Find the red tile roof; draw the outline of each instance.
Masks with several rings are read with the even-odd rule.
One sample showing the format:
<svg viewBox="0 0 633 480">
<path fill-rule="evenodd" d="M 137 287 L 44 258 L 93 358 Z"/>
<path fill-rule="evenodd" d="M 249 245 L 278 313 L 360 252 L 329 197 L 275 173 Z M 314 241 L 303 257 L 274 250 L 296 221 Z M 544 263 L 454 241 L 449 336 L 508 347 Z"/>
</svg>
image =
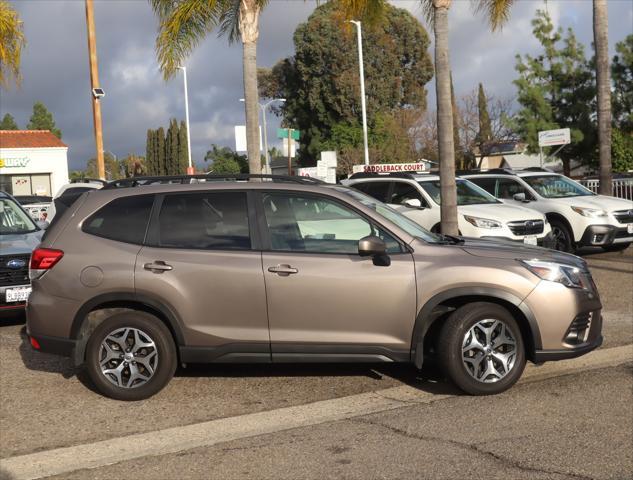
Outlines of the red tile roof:
<svg viewBox="0 0 633 480">
<path fill-rule="evenodd" d="M 68 147 L 62 141 L 48 130 L 0 130 L 0 148 L 35 148 Z"/>
</svg>

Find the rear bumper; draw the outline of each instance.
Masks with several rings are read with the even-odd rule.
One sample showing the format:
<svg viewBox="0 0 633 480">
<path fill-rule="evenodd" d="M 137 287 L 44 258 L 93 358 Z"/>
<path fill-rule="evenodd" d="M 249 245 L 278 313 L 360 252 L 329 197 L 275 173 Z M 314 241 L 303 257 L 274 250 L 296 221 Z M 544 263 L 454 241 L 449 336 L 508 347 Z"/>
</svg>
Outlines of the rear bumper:
<svg viewBox="0 0 633 480">
<path fill-rule="evenodd" d="M 40 347 L 39 349 L 33 348 L 38 351 L 44 353 L 54 354 L 67 357 L 72 357 L 76 344 L 76 340 L 73 340 L 64 338 L 41 335 L 32 335 L 28 334 L 30 340 L 32 338 L 36 340 Z"/>
</svg>

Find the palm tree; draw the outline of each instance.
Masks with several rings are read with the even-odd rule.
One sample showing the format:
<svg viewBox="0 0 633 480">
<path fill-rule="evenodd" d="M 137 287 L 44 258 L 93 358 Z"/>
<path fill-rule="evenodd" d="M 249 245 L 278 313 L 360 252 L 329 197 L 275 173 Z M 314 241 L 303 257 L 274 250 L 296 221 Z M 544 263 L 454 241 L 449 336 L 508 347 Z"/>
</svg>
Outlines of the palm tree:
<svg viewBox="0 0 633 480">
<path fill-rule="evenodd" d="M 437 114 L 438 146 L 440 169 L 441 211 L 441 228 L 443 233 L 458 236 L 456 187 L 455 176 L 455 148 L 453 136 L 454 123 L 452 114 L 451 91 L 451 71 L 449 59 L 448 33 L 449 29 L 448 14 L 452 0 L 421 0 L 423 9 L 429 22 L 433 25 L 435 41 L 435 59 Z M 497 30 L 508 20 L 509 12 L 514 0 L 473 0 L 476 12 L 482 12 L 488 20 L 493 31 Z"/>
<path fill-rule="evenodd" d="M 17 13 L 8 2 L 4 0 L 0 0 L 0 86 L 8 87 L 12 77 L 18 85 L 21 79 L 20 74 L 20 64 L 22 48 L 25 46 L 25 40 L 23 30 L 23 24 Z"/>
<path fill-rule="evenodd" d="M 258 93 L 256 52 L 259 33 L 259 17 L 262 10 L 270 0 L 149 0 L 160 22 L 156 45 L 157 54 L 161 69 L 166 79 L 170 78 L 198 44 L 213 30 L 218 29 L 220 34 L 227 34 L 230 42 L 241 40 L 243 45 L 243 73 L 246 122 L 247 151 L 249 162 L 249 172 L 254 173 L 261 173 L 261 159 L 259 149 Z M 383 0 L 338 0 L 347 18 L 379 12 Z"/>
<path fill-rule="evenodd" d="M 612 195 L 611 134 L 612 115 L 611 110 L 610 78 L 608 44 L 608 13 L 606 0 L 593 0 L 593 24 L 596 59 L 597 101 L 598 113 L 597 111 L 599 147 L 599 161 L 600 193 L 604 195 Z"/>
</svg>

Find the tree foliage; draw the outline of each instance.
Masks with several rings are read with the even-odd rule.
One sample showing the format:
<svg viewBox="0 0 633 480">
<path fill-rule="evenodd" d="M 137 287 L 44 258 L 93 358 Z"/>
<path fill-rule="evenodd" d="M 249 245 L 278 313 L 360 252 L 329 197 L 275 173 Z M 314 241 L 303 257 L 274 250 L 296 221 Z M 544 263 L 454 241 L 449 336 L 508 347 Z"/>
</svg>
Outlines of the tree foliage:
<svg viewBox="0 0 633 480">
<path fill-rule="evenodd" d="M 52 114 L 43 103 L 38 101 L 33 105 L 33 112 L 29 120 L 27 127 L 30 130 L 49 130 L 56 136 L 61 139 L 62 135 L 61 129 L 57 128 Z"/>
<path fill-rule="evenodd" d="M 156 130 L 148 130 L 146 142 L 146 164 L 145 168 L 148 175 L 180 175 L 185 174 L 188 163 L 188 153 L 186 124 L 184 122 L 178 123 L 176 119 L 172 119 L 166 132 L 162 127 Z"/>
<path fill-rule="evenodd" d="M 483 144 L 493 141 L 492 126 L 488 109 L 488 105 L 486 95 L 482 83 L 479 83 L 478 90 L 478 96 L 477 100 L 478 104 L 478 119 L 479 129 L 476 140 L 480 147 L 480 151 Z"/>
<path fill-rule="evenodd" d="M 21 79 L 20 72 L 21 54 L 26 42 L 23 31 L 23 23 L 20 19 L 18 14 L 8 1 L 4 0 L 0 0 L 0 86 L 8 88 L 12 78 L 18 85 Z"/>
<path fill-rule="evenodd" d="M 538 10 L 535 18 L 532 22 L 534 35 L 541 44 L 543 52 L 536 56 L 526 55 L 517 55 L 516 69 L 520 76 L 514 82 L 518 89 L 518 102 L 522 107 L 514 118 L 513 127 L 529 145 L 530 152 L 538 152 L 538 132 L 542 130 L 565 128 L 571 128 L 571 144 L 562 149 L 558 154 L 563 162 L 565 172 L 569 173 L 570 160 L 575 159 L 588 163 L 595 159 L 597 142 L 594 118 L 596 92 L 594 72 L 586 58 L 583 46 L 577 40 L 571 28 L 564 34 L 562 28 L 555 29 L 550 16 L 546 12 Z"/>
<path fill-rule="evenodd" d="M 341 28 L 341 8 L 336 1 L 318 7 L 305 24 L 300 25 L 294 33 L 295 55 L 280 61 L 270 70 L 260 71 L 261 96 L 288 99 L 281 109 L 285 124 L 302 131 L 300 162 L 305 165 L 314 163 L 322 151 L 335 146 L 337 150 L 356 146 L 361 116 L 360 85 L 356 36 L 352 28 Z M 425 84 L 432 78 L 432 64 L 428 54 L 429 38 L 421 24 L 408 11 L 385 4 L 383 8 L 383 19 L 371 27 L 364 24 L 363 41 L 368 126 L 376 148 L 376 142 L 381 136 L 380 129 L 389 123 L 397 125 L 399 112 L 405 110 L 424 110 L 426 106 Z M 407 135 L 406 130 L 398 132 L 399 139 Z M 410 157 L 389 160 L 394 161 L 412 160 Z"/>
<path fill-rule="evenodd" d="M 633 170 L 633 132 L 624 132 L 618 128 L 612 130 L 612 163 L 614 172 L 627 172 Z"/>
<path fill-rule="evenodd" d="M 7 113 L 2 119 L 0 122 L 0 130 L 17 130 L 19 129 L 17 123 L 16 123 L 14 118 L 11 114 Z"/>
<path fill-rule="evenodd" d="M 613 91 L 612 95 L 613 115 L 615 125 L 624 132 L 633 132 L 633 34 L 629 34 L 623 41 L 617 43 L 615 47 L 617 52 L 613 59 L 611 70 L 612 70 Z"/>
<path fill-rule="evenodd" d="M 204 158 L 205 162 L 211 162 L 210 169 L 213 173 L 227 173 L 231 174 L 240 173 L 249 173 L 248 159 L 246 155 L 242 155 L 234 151 L 228 147 L 221 147 L 215 144 L 211 144 L 211 150 L 208 150 Z"/>
</svg>

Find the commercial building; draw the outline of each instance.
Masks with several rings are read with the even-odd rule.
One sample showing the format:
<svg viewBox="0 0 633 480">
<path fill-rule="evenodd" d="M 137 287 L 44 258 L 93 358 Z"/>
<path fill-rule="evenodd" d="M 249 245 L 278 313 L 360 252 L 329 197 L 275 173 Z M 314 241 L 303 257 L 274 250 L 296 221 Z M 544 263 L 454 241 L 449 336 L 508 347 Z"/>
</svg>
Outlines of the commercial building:
<svg viewBox="0 0 633 480">
<path fill-rule="evenodd" d="M 68 183 L 68 162 L 67 158 L 68 146 L 48 130 L 0 130 L 0 189 L 13 195 L 32 195 L 53 196 L 64 184 Z"/>
</svg>

